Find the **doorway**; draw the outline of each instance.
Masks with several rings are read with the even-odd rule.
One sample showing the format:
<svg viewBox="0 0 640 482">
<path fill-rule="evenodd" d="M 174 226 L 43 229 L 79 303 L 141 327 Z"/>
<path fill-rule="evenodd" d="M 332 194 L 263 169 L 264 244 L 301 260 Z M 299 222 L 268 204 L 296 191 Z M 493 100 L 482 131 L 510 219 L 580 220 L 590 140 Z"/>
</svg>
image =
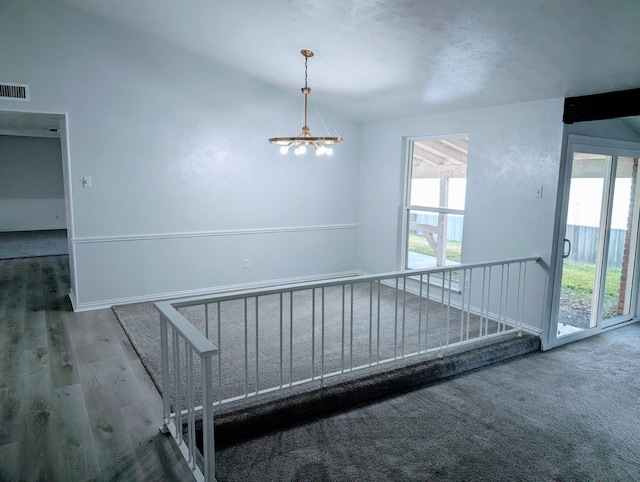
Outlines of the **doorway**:
<svg viewBox="0 0 640 482">
<path fill-rule="evenodd" d="M 640 144 L 570 135 L 568 142 L 559 248 L 562 255 L 557 267 L 554 300 L 556 327 L 554 344 L 561 344 L 630 320 L 635 316 L 636 297 L 634 293 L 638 239 L 638 218 L 640 191 L 636 188 Z"/>
<path fill-rule="evenodd" d="M 12 248 L 6 257 L 20 257 L 68 254 L 68 265 L 72 298 L 77 289 L 75 282 L 71 190 L 66 114 L 44 113 L 0 110 L 0 136 L 6 141 L 2 158 L 4 168 L 0 197 L 2 208 L 0 212 L 0 231 L 4 232 L 3 240 L 7 245 L 11 236 Z"/>
</svg>

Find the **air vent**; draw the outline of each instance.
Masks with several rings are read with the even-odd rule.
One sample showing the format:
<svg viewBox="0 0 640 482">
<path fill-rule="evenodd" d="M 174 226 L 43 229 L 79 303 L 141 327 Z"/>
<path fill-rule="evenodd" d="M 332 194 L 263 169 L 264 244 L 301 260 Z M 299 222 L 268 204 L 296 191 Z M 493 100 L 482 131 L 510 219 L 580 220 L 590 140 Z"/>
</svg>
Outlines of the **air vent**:
<svg viewBox="0 0 640 482">
<path fill-rule="evenodd" d="M 21 84 L 5 82 L 0 82 L 0 99 L 7 99 L 16 100 L 29 101 L 29 88 L 28 84 Z"/>
</svg>

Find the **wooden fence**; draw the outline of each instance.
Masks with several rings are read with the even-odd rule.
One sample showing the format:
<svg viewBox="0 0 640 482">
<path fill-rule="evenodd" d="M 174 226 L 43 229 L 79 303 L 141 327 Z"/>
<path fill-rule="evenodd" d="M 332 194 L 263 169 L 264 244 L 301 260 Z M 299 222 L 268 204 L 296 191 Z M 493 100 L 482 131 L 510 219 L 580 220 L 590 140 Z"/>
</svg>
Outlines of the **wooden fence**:
<svg viewBox="0 0 640 482">
<path fill-rule="evenodd" d="M 567 225 L 566 234 L 566 238 L 570 240 L 572 245 L 571 253 L 568 259 L 573 261 L 594 264 L 596 261 L 600 229 L 596 227 L 573 225 Z M 607 266 L 615 268 L 621 268 L 623 259 L 625 238 L 627 231 L 622 229 L 612 229 L 609 246 Z M 449 215 L 447 222 L 447 240 L 452 241 L 462 241 L 463 221 L 463 216 L 455 216 Z M 437 225 L 438 219 L 437 215 L 418 213 L 411 213 L 411 222 L 416 223 Z"/>
<path fill-rule="evenodd" d="M 567 225 L 566 234 L 566 238 L 570 240 L 572 246 L 570 255 L 568 259 L 573 261 L 594 264 L 596 261 L 600 229 L 596 227 L 572 225 Z M 619 268 L 622 266 L 625 239 L 627 231 L 620 229 L 612 229 L 609 245 L 607 265 L 610 267 Z"/>
</svg>

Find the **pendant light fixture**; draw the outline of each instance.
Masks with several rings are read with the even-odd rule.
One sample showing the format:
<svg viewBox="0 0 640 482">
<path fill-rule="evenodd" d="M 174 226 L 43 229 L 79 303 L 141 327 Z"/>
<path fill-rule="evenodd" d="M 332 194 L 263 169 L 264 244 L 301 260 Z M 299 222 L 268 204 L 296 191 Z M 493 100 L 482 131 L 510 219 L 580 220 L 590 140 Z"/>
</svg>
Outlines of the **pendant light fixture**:
<svg viewBox="0 0 640 482">
<path fill-rule="evenodd" d="M 306 146 L 312 146 L 317 155 L 332 155 L 333 149 L 328 146 L 342 142 L 342 138 L 338 136 L 330 136 L 327 129 L 327 136 L 321 137 L 316 137 L 312 135 L 308 124 L 308 96 L 311 91 L 307 84 L 307 80 L 308 58 L 315 56 L 312 51 L 304 49 L 299 52 L 305 57 L 305 84 L 301 91 L 304 96 L 303 125 L 300 134 L 294 137 L 274 137 L 269 139 L 269 142 L 276 145 L 280 145 L 280 152 L 284 154 L 288 153 L 289 149 L 293 147 L 296 155 L 304 154 L 306 151 Z"/>
</svg>

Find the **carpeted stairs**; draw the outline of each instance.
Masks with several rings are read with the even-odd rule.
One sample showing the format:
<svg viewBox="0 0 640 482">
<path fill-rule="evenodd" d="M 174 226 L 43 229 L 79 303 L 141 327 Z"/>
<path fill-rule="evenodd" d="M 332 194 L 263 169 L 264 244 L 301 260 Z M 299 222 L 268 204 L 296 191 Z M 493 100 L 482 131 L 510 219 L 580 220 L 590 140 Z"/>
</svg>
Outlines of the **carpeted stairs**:
<svg viewBox="0 0 640 482">
<path fill-rule="evenodd" d="M 261 396 L 240 400 L 217 407 L 215 413 L 215 428 L 216 446 L 220 447 L 270 431 L 282 429 L 314 418 L 371 402 L 395 394 L 418 388 L 480 368 L 540 350 L 541 345 L 539 337 L 528 334 L 521 336 L 510 333 L 501 336 L 447 350 L 445 356 L 430 355 L 393 362 L 326 379 L 324 383 L 316 382 Z"/>
</svg>

